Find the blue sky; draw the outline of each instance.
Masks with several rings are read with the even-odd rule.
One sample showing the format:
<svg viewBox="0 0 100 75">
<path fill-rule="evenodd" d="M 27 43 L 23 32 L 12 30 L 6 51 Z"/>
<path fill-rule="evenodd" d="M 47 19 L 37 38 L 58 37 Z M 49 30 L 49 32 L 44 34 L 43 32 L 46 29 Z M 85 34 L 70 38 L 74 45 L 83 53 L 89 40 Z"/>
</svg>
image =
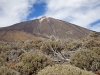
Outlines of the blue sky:
<svg viewBox="0 0 100 75">
<path fill-rule="evenodd" d="M 35 17 L 37 17 L 43 15 L 45 13 L 45 9 L 46 3 L 44 2 L 40 2 L 42 3 L 38 3 L 34 4 L 30 10 L 34 9 L 29 15 L 27 18 L 27 20 L 29 20 Z"/>
<path fill-rule="evenodd" d="M 42 17 L 43 16 L 51 17 L 62 20 L 78 25 L 82 27 L 83 27 L 93 30 L 100 32 L 100 0 L 90 0 L 92 1 L 88 0 L 7 0 L 9 1 L 4 0 L 0 0 L 0 27 L 4 27 L 12 25 L 16 23 L 20 23 L 19 22 L 31 20 Z"/>
<path fill-rule="evenodd" d="M 90 24 L 92 26 L 93 26 L 100 23 L 100 19 L 98 19 L 98 20 Z"/>
</svg>

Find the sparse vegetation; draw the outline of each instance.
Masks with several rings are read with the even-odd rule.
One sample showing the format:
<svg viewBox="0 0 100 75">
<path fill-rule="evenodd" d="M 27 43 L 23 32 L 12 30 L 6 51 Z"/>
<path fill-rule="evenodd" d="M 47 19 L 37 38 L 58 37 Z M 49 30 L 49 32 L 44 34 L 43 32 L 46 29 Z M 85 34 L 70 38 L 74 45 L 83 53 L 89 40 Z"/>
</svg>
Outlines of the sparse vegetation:
<svg viewBox="0 0 100 75">
<path fill-rule="evenodd" d="M 79 51 L 78 51 L 72 55 L 70 59 L 71 61 L 70 60 L 71 64 L 72 64 L 82 69 L 87 69 L 85 70 L 91 71 L 89 70 L 95 71 L 99 69 L 100 69 L 100 56 L 96 53 L 90 50 L 81 50 Z"/>
<path fill-rule="evenodd" d="M 90 50 L 98 54 L 99 56 L 100 54 L 100 47 L 91 47 Z"/>
<path fill-rule="evenodd" d="M 6 64 L 4 59 L 2 58 L 0 58 L 0 67 L 3 66 L 7 65 Z"/>
<path fill-rule="evenodd" d="M 57 65 L 53 66 L 49 66 L 45 68 L 39 72 L 38 73 L 37 75 L 96 75 L 91 72 L 85 71 L 78 68 L 74 66 L 68 65 Z"/>
<path fill-rule="evenodd" d="M 14 69 L 22 74 L 27 75 L 32 75 L 34 73 L 35 74 L 40 70 L 49 65 L 52 65 L 53 63 L 51 59 L 50 61 L 50 58 L 43 56 L 45 55 L 40 55 L 33 53 L 29 53 L 31 52 L 27 53 L 26 53 L 20 56 L 22 57 L 20 57 L 21 61 L 19 63 L 14 66 Z"/>
<path fill-rule="evenodd" d="M 100 68 L 100 38 L 98 34 L 94 32 L 92 33 L 86 37 L 82 39 L 75 40 L 75 39 L 68 38 L 64 39 L 56 39 L 54 36 L 49 39 L 43 40 L 32 40 L 17 42 L 0 42 L 0 75 L 36 75 L 38 72 L 38 75 L 49 75 L 49 74 L 53 75 L 57 74 L 55 75 L 79 75 L 78 73 L 80 73 L 80 75 L 91 75 L 95 75 L 91 72 L 84 71 L 84 70 L 93 71 L 93 72 L 98 70 L 99 72 Z M 49 66 L 54 64 L 55 61 L 58 64 L 63 64 L 61 65 Z M 64 63 L 69 64 L 73 65 L 72 66 L 68 65 L 64 65 Z M 78 68 L 75 67 L 80 67 Z M 44 71 L 45 69 L 45 73 Z M 48 66 L 50 67 L 47 67 Z M 48 68 L 45 68 L 46 67 Z M 41 70 L 43 71 L 40 71 Z"/>
<path fill-rule="evenodd" d="M 21 74 L 16 71 L 14 71 L 14 70 L 4 66 L 1 66 L 0 69 L 0 75 L 19 75 Z"/>
<path fill-rule="evenodd" d="M 44 42 L 42 45 L 41 49 L 44 53 L 49 54 L 53 54 L 55 52 L 62 52 L 60 51 L 64 49 L 64 48 L 59 41 L 47 41 L 48 42 Z"/>
<path fill-rule="evenodd" d="M 28 44 L 24 44 L 23 50 L 24 49 L 27 51 L 31 49 L 38 49 L 40 47 L 42 40 L 37 40 L 35 41 L 30 41 L 26 43 Z"/>
</svg>

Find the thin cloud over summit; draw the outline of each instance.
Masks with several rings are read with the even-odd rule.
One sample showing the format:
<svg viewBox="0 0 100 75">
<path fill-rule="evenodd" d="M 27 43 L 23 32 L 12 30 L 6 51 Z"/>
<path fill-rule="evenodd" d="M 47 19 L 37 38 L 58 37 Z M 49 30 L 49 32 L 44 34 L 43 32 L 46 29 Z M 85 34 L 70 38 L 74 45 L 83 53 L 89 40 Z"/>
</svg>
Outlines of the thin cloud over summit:
<svg viewBox="0 0 100 75">
<path fill-rule="evenodd" d="M 88 28 L 91 23 L 97 21 L 99 18 L 100 20 L 100 14 L 99 16 L 100 12 L 100 1 L 98 0 L 90 0 L 92 1 L 88 0 L 49 0 L 45 1 L 47 2 L 47 8 L 46 8 L 47 10 L 45 14 L 45 15 L 60 19 L 67 21 L 71 23 L 73 23 L 80 26 L 87 28 Z"/>
</svg>

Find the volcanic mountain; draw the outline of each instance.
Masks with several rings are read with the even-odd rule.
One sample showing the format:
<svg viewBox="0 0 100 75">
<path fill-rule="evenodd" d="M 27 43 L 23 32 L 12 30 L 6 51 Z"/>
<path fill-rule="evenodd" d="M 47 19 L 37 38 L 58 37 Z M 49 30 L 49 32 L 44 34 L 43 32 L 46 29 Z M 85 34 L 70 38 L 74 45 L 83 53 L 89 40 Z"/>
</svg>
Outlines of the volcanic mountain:
<svg viewBox="0 0 100 75">
<path fill-rule="evenodd" d="M 65 38 L 69 37 L 74 38 L 82 38 L 89 34 L 90 32 L 90 30 L 84 28 L 70 23 L 60 20 L 49 17 L 44 17 L 46 16 L 42 17 L 39 19 L 37 19 L 25 22 L 18 23 L 8 27 L 0 28 L 0 40 L 7 41 L 14 41 L 29 40 L 33 40 L 45 38 L 48 38 L 53 35 L 54 36 L 60 38 Z"/>
</svg>

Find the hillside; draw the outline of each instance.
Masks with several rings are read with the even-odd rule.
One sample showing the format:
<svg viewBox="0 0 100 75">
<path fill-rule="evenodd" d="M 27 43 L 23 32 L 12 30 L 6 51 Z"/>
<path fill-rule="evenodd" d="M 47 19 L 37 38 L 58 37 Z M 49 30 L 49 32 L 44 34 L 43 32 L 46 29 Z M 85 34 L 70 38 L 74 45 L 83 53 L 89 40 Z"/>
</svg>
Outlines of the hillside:
<svg viewBox="0 0 100 75">
<path fill-rule="evenodd" d="M 82 39 L 70 39 L 72 38 L 64 39 L 55 39 L 41 40 L 37 40 L 14 42 L 1 42 L 0 40 L 0 75 L 56 75 L 54 74 L 59 75 L 79 75 L 100 75 L 100 38 L 98 34 L 99 33 L 93 32 L 86 37 Z M 97 74 L 94 74 L 95 73 Z"/>
<path fill-rule="evenodd" d="M 33 40 L 45 38 L 50 38 L 51 35 L 52 37 L 52 35 L 59 38 L 64 38 L 68 37 L 73 38 L 82 38 L 89 34 L 90 32 L 90 30 L 84 28 L 70 23 L 60 20 L 49 17 L 44 17 L 46 16 L 42 17 L 39 19 L 37 19 L 25 22 L 18 23 L 8 27 L 0 28 L 0 40 L 9 41 L 14 41 L 29 40 Z"/>
</svg>

